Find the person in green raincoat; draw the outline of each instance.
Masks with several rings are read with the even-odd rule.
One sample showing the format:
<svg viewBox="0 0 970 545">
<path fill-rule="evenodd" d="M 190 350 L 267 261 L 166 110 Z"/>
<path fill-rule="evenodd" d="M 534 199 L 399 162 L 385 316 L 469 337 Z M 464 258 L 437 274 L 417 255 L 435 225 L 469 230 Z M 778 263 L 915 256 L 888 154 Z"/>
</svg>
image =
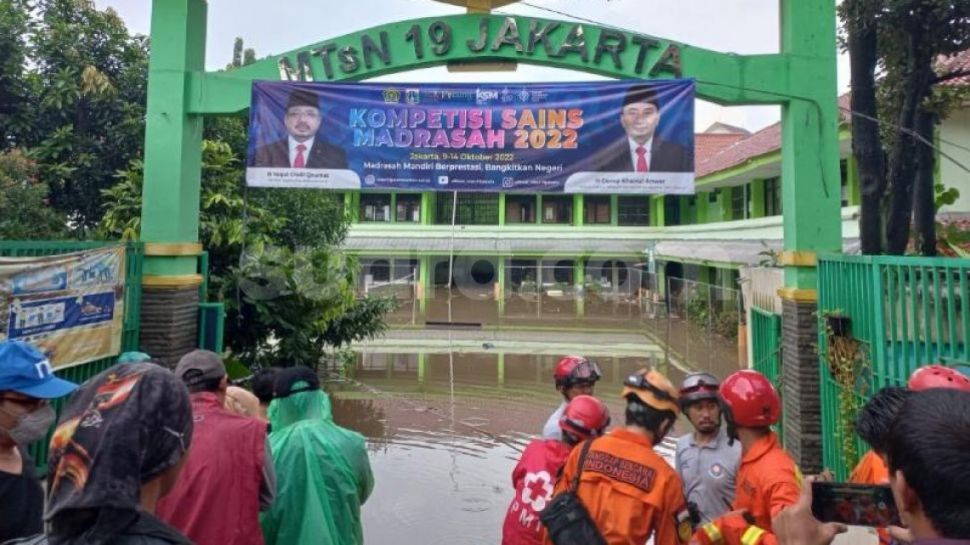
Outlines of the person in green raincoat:
<svg viewBox="0 0 970 545">
<path fill-rule="evenodd" d="M 330 401 L 326 393 L 321 391 L 318 376 L 306 366 L 296 366 L 279 371 L 274 384 L 275 395 L 268 412 L 272 430 L 269 439 L 277 476 L 277 496 L 271 508 L 260 517 L 266 545 L 359 545 L 363 543 L 360 509 L 372 491 L 374 483 L 363 436 L 333 423 Z"/>
</svg>

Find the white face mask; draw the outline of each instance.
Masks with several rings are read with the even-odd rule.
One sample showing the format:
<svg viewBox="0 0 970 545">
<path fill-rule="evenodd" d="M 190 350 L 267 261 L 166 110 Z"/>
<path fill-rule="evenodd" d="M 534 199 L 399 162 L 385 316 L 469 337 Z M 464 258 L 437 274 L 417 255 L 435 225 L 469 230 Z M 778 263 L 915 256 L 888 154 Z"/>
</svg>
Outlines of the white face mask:
<svg viewBox="0 0 970 545">
<path fill-rule="evenodd" d="M 21 415 L 17 417 L 17 422 L 12 428 L 4 430 L 2 427 L 0 430 L 5 431 L 16 444 L 25 447 L 44 438 L 57 416 L 52 406 L 46 405 L 38 409 Z M 0 408 L 1 411 L 11 416 L 15 416 L 4 409 Z"/>
</svg>

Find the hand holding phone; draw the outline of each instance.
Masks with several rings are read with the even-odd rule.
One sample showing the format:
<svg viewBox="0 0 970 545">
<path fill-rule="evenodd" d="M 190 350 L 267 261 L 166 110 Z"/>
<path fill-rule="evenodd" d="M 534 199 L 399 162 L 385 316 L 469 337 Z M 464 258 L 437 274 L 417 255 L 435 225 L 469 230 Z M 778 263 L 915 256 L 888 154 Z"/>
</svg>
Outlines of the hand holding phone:
<svg viewBox="0 0 970 545">
<path fill-rule="evenodd" d="M 827 482 L 814 481 L 812 485 L 812 512 L 816 519 L 823 522 L 836 522 L 851 525 L 874 527 L 898 526 L 901 524 L 898 511 L 890 487 L 886 485 L 867 485 L 851 483 Z"/>
</svg>

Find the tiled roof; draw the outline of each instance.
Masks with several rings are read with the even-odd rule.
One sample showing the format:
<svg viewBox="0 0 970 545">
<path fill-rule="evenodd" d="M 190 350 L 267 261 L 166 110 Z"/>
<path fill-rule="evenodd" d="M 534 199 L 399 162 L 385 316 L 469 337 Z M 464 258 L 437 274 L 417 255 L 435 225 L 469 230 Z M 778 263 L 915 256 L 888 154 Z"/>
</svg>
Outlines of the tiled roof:
<svg viewBox="0 0 970 545">
<path fill-rule="evenodd" d="M 723 134 L 697 133 L 695 136 L 695 157 L 698 164 L 730 146 L 749 136 L 745 134 Z"/>
<path fill-rule="evenodd" d="M 938 60 L 936 70 L 938 74 L 943 75 L 960 72 L 965 73 L 965 75 L 946 80 L 941 85 L 951 86 L 966 85 L 970 84 L 970 48 L 961 52 L 948 57 L 941 56 Z"/>
<path fill-rule="evenodd" d="M 700 177 L 738 165 L 751 158 L 756 157 L 780 148 L 781 126 L 780 122 L 769 126 L 707 157 L 697 153 L 695 172 L 696 177 Z"/>
<path fill-rule="evenodd" d="M 702 147 L 702 138 L 709 136 L 721 136 L 700 134 L 695 135 L 695 174 L 698 178 L 739 165 L 748 160 L 781 149 L 781 124 L 778 122 L 767 127 L 735 142 L 712 152 L 709 148 Z M 846 123 L 850 120 L 849 109 L 850 93 L 845 93 L 838 98 L 841 122 Z"/>
</svg>

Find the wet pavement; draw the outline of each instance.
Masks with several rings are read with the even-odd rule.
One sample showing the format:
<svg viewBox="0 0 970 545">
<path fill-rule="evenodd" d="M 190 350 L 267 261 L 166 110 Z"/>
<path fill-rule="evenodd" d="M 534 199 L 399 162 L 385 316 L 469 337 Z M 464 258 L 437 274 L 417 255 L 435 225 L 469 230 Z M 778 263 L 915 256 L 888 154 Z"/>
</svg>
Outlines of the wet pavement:
<svg viewBox="0 0 970 545">
<path fill-rule="evenodd" d="M 331 376 L 326 385 L 334 401 L 334 416 L 338 423 L 366 435 L 377 487 L 363 509 L 365 540 L 370 543 L 424 544 L 493 544 L 501 542 L 501 526 L 512 495 L 511 472 L 523 447 L 536 435 L 561 400 L 550 379 L 558 355 L 502 353 L 481 350 L 456 353 L 365 353 L 344 379 Z M 599 359 L 605 374 L 595 393 L 609 405 L 614 424 L 622 422 L 623 416 L 619 394 L 622 377 L 651 363 L 651 358 L 621 357 Z M 673 453 L 670 440 L 657 448 L 663 454 Z M 671 380 L 679 381 L 683 374 L 675 368 L 669 371 Z"/>
</svg>

